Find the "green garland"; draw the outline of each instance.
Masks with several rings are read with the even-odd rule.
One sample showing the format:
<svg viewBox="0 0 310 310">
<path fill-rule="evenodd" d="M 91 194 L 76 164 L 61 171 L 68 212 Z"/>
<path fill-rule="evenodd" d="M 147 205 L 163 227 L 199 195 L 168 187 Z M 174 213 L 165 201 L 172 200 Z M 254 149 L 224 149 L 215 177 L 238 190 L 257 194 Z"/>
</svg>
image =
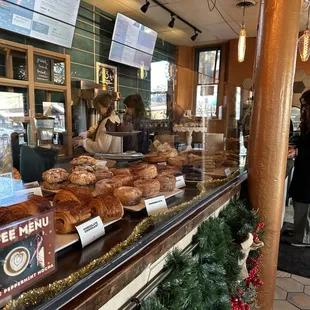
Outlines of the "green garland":
<svg viewBox="0 0 310 310">
<path fill-rule="evenodd" d="M 256 297 L 256 288 L 249 282 L 239 280 L 240 268 L 237 260 L 243 257 L 240 245 L 240 243 L 247 239 L 248 233 L 255 232 L 259 220 L 256 213 L 248 209 L 245 202 L 239 200 L 233 199 L 225 209 L 219 213 L 219 217 L 215 218 L 211 217 L 199 226 L 196 234 L 193 238 L 193 243 L 197 245 L 191 254 L 182 255 L 180 251 L 176 249 L 168 257 L 164 270 L 170 269 L 172 271 L 168 276 L 159 286 L 155 294 L 142 303 L 141 310 L 199 310 L 203 309 L 214 310 L 228 310 L 234 308 L 231 299 L 237 299 L 241 303 L 245 305 L 244 309 L 258 309 L 255 303 Z M 260 255 L 256 250 L 251 257 L 256 258 Z"/>
</svg>

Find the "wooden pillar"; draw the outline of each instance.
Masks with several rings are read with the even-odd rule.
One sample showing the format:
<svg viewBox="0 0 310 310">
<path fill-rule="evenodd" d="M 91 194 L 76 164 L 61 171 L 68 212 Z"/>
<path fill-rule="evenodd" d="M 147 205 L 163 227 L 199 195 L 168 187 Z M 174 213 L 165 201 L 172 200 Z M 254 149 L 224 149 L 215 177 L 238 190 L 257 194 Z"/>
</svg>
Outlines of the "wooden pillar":
<svg viewBox="0 0 310 310">
<path fill-rule="evenodd" d="M 262 310 L 273 310 L 280 230 L 280 224 L 282 211 L 286 163 L 287 159 L 289 125 L 296 57 L 298 32 L 299 27 L 301 0 L 261 0 L 260 28 L 258 36 L 257 45 L 254 104 L 251 126 L 251 134 L 249 150 L 249 193 L 251 202 L 254 208 L 257 209 L 261 220 L 265 222 L 265 245 L 263 252 L 262 269 L 260 275 L 265 284 L 259 293 L 259 302 Z"/>
</svg>

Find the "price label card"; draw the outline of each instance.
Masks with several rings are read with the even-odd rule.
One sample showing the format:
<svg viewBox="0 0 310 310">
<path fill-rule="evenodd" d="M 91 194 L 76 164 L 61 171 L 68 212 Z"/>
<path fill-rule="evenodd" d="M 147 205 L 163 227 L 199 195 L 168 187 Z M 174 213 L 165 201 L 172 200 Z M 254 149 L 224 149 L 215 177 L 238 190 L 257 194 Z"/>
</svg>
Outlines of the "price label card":
<svg viewBox="0 0 310 310">
<path fill-rule="evenodd" d="M 43 196 L 41 187 L 35 187 L 33 188 L 27 188 L 20 190 L 16 191 L 15 194 L 16 196 L 31 195 Z"/>
<path fill-rule="evenodd" d="M 176 179 L 176 188 L 182 188 L 186 186 L 185 179 L 184 181 L 184 177 L 182 174 L 181 176 L 177 176 Z"/>
<path fill-rule="evenodd" d="M 166 210 L 168 209 L 165 197 L 164 195 L 160 195 L 162 196 L 152 197 L 154 198 L 145 199 L 145 204 L 147 211 L 148 215 L 151 215 L 160 211 Z"/>
<path fill-rule="evenodd" d="M 158 165 L 165 166 L 167 166 L 167 162 L 159 162 Z"/>
<path fill-rule="evenodd" d="M 105 234 L 105 229 L 102 221 L 100 217 L 98 216 L 96 217 L 91 219 L 81 224 L 76 226 L 77 231 L 79 235 L 81 242 L 83 248 L 89 244 L 96 240 Z"/>
<path fill-rule="evenodd" d="M 228 177 L 231 173 L 231 172 L 230 168 L 226 168 L 225 171 L 225 175 Z"/>
</svg>

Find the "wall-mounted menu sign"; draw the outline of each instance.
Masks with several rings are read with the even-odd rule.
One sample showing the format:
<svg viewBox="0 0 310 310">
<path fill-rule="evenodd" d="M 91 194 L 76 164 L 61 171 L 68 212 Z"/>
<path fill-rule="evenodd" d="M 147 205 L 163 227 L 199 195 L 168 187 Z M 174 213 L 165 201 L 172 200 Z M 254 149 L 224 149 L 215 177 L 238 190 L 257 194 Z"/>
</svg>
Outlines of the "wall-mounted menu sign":
<svg viewBox="0 0 310 310">
<path fill-rule="evenodd" d="M 50 83 L 51 81 L 51 59 L 47 57 L 35 55 L 34 60 L 35 79 L 37 82 L 41 82 Z"/>
<path fill-rule="evenodd" d="M 50 273 L 55 269 L 55 238 L 53 212 L 51 211 L 11 224 L 0 229 L 0 301 L 10 295 L 16 294 L 35 282 L 39 279 L 44 277 Z"/>
</svg>

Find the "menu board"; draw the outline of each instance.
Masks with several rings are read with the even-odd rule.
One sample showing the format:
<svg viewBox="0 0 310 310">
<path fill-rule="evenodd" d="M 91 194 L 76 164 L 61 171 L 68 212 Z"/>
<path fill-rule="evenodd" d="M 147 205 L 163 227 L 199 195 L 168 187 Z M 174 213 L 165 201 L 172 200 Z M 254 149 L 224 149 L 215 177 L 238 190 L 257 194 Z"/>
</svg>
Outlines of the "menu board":
<svg viewBox="0 0 310 310">
<path fill-rule="evenodd" d="M 35 58 L 34 69 L 35 67 L 35 80 L 39 82 L 51 82 L 51 59 L 43 56 L 40 56 L 36 55 Z"/>
<path fill-rule="evenodd" d="M 0 0 L 0 27 L 5 29 L 45 41 L 66 47 L 71 47 L 74 33 L 76 20 L 79 6 L 80 0 L 56 0 L 52 1 L 40 0 L 12 0 L 2 1 Z"/>
<path fill-rule="evenodd" d="M 110 60 L 134 67 L 139 68 L 143 67 L 145 70 L 149 70 L 151 65 L 152 59 L 152 55 L 144 53 L 140 51 L 122 44 L 112 41 L 111 47 L 110 49 L 109 60 Z"/>
<path fill-rule="evenodd" d="M 157 38 L 157 32 L 137 22 L 122 14 L 118 13 L 117 16 L 113 35 L 112 40 L 122 44 L 144 52 L 148 54 L 153 55 L 154 50 Z"/>
</svg>

